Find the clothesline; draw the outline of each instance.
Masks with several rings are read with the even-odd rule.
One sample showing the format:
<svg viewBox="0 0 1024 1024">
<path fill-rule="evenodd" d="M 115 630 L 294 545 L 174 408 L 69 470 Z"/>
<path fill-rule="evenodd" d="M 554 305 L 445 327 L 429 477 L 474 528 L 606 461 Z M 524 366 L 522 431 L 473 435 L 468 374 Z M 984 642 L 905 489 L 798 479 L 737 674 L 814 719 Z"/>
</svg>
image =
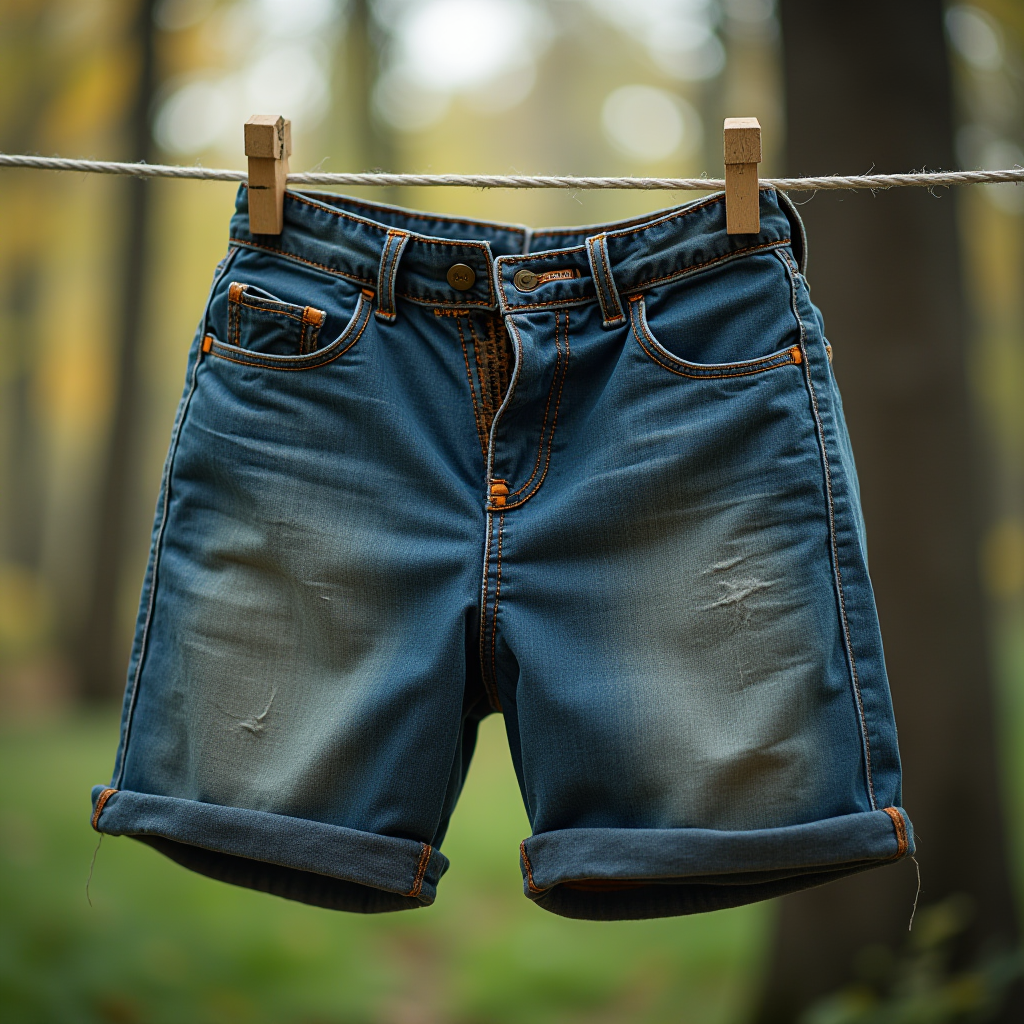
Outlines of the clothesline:
<svg viewBox="0 0 1024 1024">
<path fill-rule="evenodd" d="M 621 189 L 711 191 L 725 189 L 725 179 L 700 178 L 591 177 L 561 176 L 365 173 L 337 173 L 306 172 L 288 174 L 288 185 L 385 186 L 455 186 L 485 188 Z M 761 178 L 759 187 L 790 191 L 806 191 L 844 189 L 886 189 L 894 187 L 935 187 L 982 183 L 1007 183 L 1024 182 L 1024 167 L 996 170 L 783 178 Z M 169 178 L 243 182 L 249 178 L 245 171 L 188 166 L 82 160 L 0 153 L 0 166 L 118 175 L 148 178 Z"/>
</svg>

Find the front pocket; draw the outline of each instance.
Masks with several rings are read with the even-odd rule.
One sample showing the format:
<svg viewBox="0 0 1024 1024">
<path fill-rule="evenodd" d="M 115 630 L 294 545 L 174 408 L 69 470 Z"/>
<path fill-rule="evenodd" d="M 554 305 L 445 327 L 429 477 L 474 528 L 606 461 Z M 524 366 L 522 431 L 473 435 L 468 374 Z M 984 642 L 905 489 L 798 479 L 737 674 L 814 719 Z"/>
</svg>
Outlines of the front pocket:
<svg viewBox="0 0 1024 1024">
<path fill-rule="evenodd" d="M 647 321 L 644 296 L 630 298 L 630 315 L 633 334 L 641 348 L 653 362 L 679 376 L 693 378 L 723 378 L 748 376 L 786 365 L 800 365 L 803 361 L 802 351 L 796 342 L 762 357 L 727 363 L 696 363 L 685 360 L 669 351 L 654 336 Z"/>
<path fill-rule="evenodd" d="M 347 352 L 361 337 L 368 323 L 372 309 L 373 293 L 363 289 L 358 295 L 354 312 L 339 336 L 332 343 L 305 354 L 282 355 L 274 353 L 264 353 L 221 342 L 212 334 L 207 335 L 203 343 L 202 352 L 230 362 L 246 366 L 290 371 L 309 370 L 334 361 Z"/>
<path fill-rule="evenodd" d="M 249 351 L 282 356 L 306 355 L 315 351 L 318 346 L 320 331 L 326 319 L 325 311 L 309 306 L 301 306 L 283 301 L 253 285 L 232 281 L 228 291 L 227 344 Z"/>
</svg>

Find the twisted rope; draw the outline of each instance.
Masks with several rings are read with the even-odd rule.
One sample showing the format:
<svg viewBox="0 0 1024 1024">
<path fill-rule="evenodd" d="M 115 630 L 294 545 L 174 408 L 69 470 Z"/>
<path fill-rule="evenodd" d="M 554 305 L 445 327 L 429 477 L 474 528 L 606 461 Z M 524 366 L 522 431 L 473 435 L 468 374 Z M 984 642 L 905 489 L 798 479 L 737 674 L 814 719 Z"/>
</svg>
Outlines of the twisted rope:
<svg viewBox="0 0 1024 1024">
<path fill-rule="evenodd" d="M 475 175 L 308 172 L 289 174 L 287 180 L 290 185 L 311 184 L 346 186 L 455 186 L 480 188 L 625 189 L 711 191 L 725 189 L 724 179 L 494 175 Z M 1024 182 L 1024 167 L 1004 170 L 966 171 L 760 179 L 760 187 L 789 191 L 804 191 L 846 189 L 886 189 L 894 187 L 935 187 L 982 183 L 1007 183 Z M 21 155 L 0 154 L 0 166 L 118 175 L 148 178 L 169 178 L 245 182 L 248 176 L 245 171 L 188 166 L 82 160 Z"/>
</svg>

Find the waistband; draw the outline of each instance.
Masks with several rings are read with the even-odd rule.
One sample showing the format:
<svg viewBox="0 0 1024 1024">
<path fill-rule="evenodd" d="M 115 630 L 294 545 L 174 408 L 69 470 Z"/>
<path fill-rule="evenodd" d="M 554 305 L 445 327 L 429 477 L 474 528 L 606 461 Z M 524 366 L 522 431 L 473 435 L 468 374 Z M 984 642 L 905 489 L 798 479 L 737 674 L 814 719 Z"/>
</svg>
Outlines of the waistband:
<svg viewBox="0 0 1024 1024">
<path fill-rule="evenodd" d="M 327 193 L 286 191 L 284 201 L 284 226 L 280 236 L 254 235 L 249 232 L 247 188 L 241 185 L 231 226 L 231 244 L 274 254 L 349 280 L 377 293 L 377 314 L 386 320 L 395 318 L 395 298 L 439 308 L 470 308 L 515 312 L 600 302 L 606 325 L 614 325 L 622 315 L 623 299 L 725 259 L 789 245 L 802 271 L 806 260 L 806 237 L 797 211 L 787 196 L 772 189 L 760 191 L 761 231 L 756 235 L 727 235 L 724 196 L 721 192 L 674 208 L 615 223 L 574 228 L 531 229 L 524 226 L 441 216 Z"/>
</svg>

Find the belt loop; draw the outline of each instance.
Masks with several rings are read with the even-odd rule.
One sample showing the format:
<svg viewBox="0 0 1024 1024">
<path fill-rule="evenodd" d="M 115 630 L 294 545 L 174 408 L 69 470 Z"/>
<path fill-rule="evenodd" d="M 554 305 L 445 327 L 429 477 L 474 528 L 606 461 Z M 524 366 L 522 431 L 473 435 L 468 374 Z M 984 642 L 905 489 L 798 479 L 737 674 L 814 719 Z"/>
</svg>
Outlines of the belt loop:
<svg viewBox="0 0 1024 1024">
<path fill-rule="evenodd" d="M 586 238 L 587 253 L 605 328 L 618 326 L 625 321 L 625 317 L 611 270 L 607 246 L 606 235 L 603 233 Z"/>
<path fill-rule="evenodd" d="M 380 261 L 378 276 L 376 317 L 380 320 L 391 322 L 397 318 L 394 287 L 400 258 L 409 238 L 409 233 L 396 230 L 389 230 Z"/>
</svg>

